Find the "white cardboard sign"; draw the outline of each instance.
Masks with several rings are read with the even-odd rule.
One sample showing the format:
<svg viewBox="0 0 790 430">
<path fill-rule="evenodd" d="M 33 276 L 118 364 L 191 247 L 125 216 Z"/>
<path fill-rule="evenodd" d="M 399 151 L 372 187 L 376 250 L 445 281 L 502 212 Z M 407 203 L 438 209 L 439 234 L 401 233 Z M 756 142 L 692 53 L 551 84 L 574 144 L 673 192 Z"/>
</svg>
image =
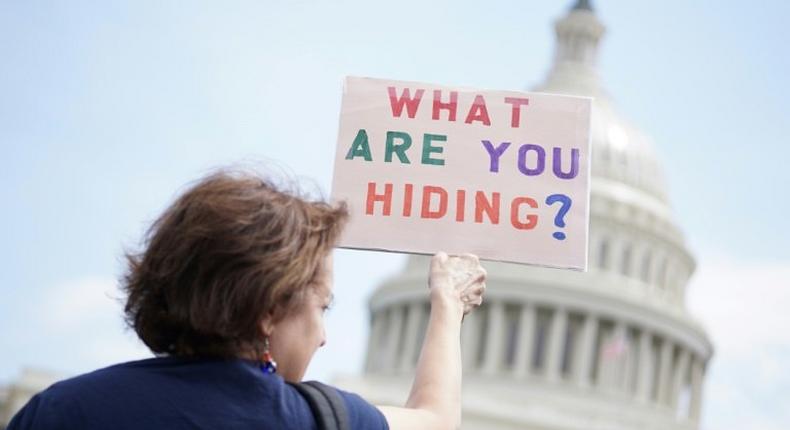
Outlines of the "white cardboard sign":
<svg viewBox="0 0 790 430">
<path fill-rule="evenodd" d="M 440 250 L 450 253 L 475 253 L 484 259 L 586 270 L 587 257 L 590 168 L 590 98 L 509 91 L 495 91 L 355 77 L 348 77 L 345 82 L 332 190 L 332 200 L 344 200 L 349 204 L 350 219 L 340 243 L 340 247 L 432 254 Z"/>
</svg>

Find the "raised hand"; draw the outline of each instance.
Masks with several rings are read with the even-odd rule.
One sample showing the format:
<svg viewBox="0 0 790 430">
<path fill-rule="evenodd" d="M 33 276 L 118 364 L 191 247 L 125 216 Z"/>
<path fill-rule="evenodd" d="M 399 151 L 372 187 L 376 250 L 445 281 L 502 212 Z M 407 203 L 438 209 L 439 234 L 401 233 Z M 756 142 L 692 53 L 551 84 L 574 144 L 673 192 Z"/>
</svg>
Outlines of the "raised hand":
<svg viewBox="0 0 790 430">
<path fill-rule="evenodd" d="M 470 254 L 463 254 L 456 256 L 449 256 L 443 252 L 439 252 L 432 258 L 429 279 L 429 286 L 431 290 L 431 300 L 432 304 L 448 305 L 461 311 L 464 316 L 482 303 L 482 297 L 486 287 L 485 283 L 487 274 L 485 269 L 481 265 L 477 256 Z"/>
</svg>

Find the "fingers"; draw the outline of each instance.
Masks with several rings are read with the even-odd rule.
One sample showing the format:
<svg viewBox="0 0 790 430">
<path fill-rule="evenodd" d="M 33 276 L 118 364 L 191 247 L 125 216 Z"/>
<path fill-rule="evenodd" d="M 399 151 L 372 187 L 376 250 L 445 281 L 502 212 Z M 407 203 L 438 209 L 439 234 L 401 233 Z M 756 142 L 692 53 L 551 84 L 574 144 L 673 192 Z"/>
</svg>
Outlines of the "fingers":
<svg viewBox="0 0 790 430">
<path fill-rule="evenodd" d="M 487 274 L 486 270 L 481 267 L 479 267 L 468 273 L 467 279 L 465 280 L 463 284 L 458 286 L 460 289 L 465 290 L 477 284 L 484 284 L 487 278 Z"/>
<path fill-rule="evenodd" d="M 471 266 L 478 265 L 480 261 L 478 256 L 474 254 L 468 253 L 463 253 L 461 254 L 450 254 L 448 257 L 455 260 L 461 261 L 465 263 L 465 265 Z"/>
<path fill-rule="evenodd" d="M 469 270 L 480 267 L 480 263 L 479 259 L 476 255 L 472 254 L 464 253 L 466 254 L 455 255 L 448 257 L 453 260 L 457 267 Z"/>
<path fill-rule="evenodd" d="M 479 258 L 473 254 L 463 254 L 446 256 L 448 254 L 440 253 L 445 256 L 445 260 L 447 264 L 447 267 L 453 270 L 461 272 L 471 273 L 482 269 Z"/>
<path fill-rule="evenodd" d="M 481 304 L 483 300 L 483 296 L 482 291 L 484 291 L 484 287 L 479 294 L 474 294 L 466 295 L 462 297 L 462 301 L 466 304 L 470 304 L 479 305 Z"/>
<path fill-rule="evenodd" d="M 464 302 L 472 302 L 483 296 L 485 292 L 486 288 L 485 283 L 480 283 L 470 287 L 463 292 L 461 296 Z"/>
<path fill-rule="evenodd" d="M 479 258 L 477 255 L 469 253 L 464 253 L 460 255 L 459 256 L 459 257 L 466 260 L 470 260 L 472 262 L 476 264 L 479 264 Z"/>
<path fill-rule="evenodd" d="M 482 296 L 484 295 L 486 288 L 485 282 L 477 282 L 469 285 L 461 291 L 460 297 L 464 303 L 474 303 L 478 301 L 482 301 Z"/>
<path fill-rule="evenodd" d="M 469 313 L 482 305 L 483 301 L 482 292 L 480 295 L 472 296 L 468 296 L 464 297 L 464 309 L 463 313 L 465 315 Z M 486 289 L 483 285 L 482 290 Z"/>
<path fill-rule="evenodd" d="M 483 267 L 479 267 L 477 272 L 477 276 L 476 278 L 477 282 L 479 282 L 484 283 L 487 278 L 487 271 Z"/>
<path fill-rule="evenodd" d="M 483 297 L 482 296 L 478 296 L 476 299 L 467 303 L 472 309 L 481 306 L 483 301 Z"/>
</svg>

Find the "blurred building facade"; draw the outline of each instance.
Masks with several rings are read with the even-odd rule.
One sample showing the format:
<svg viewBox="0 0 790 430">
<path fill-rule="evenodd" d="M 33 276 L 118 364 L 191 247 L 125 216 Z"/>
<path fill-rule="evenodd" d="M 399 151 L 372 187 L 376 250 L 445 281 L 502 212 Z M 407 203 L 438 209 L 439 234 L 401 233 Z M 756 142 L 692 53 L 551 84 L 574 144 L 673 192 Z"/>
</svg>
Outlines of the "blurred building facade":
<svg viewBox="0 0 790 430">
<path fill-rule="evenodd" d="M 589 269 L 587 273 L 486 262 L 489 275 L 486 303 L 464 321 L 462 335 L 464 372 L 463 429 L 698 429 L 706 366 L 712 355 L 712 345 L 704 330 L 690 316 L 685 306 L 686 286 L 696 264 L 671 213 L 660 167 L 650 139 L 619 116 L 600 83 L 596 68 L 596 58 L 605 29 L 588 1 L 579 1 L 555 25 L 557 41 L 554 62 L 546 80 L 535 91 L 595 97 L 593 107 Z M 428 257 L 411 256 L 404 271 L 378 288 L 370 301 L 371 325 L 364 377 L 339 379 L 338 384 L 362 394 L 374 403 L 402 404 L 407 396 L 427 323 L 429 308 L 424 288 Z"/>
<path fill-rule="evenodd" d="M 5 386 L 0 386 L 0 429 L 4 429 L 13 417 L 34 395 L 50 386 L 59 379 L 58 376 L 48 372 L 32 369 L 24 369 L 18 378 Z"/>
</svg>

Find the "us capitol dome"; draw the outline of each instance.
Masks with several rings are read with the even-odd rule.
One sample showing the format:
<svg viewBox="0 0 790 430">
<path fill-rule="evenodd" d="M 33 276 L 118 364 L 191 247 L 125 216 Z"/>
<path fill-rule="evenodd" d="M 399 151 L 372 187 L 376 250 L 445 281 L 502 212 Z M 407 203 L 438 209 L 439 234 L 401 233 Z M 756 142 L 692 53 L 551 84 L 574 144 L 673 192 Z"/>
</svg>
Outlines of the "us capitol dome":
<svg viewBox="0 0 790 430">
<path fill-rule="evenodd" d="M 590 213 L 589 269 L 587 273 L 490 262 L 484 264 L 489 274 L 484 305 L 465 319 L 461 337 L 464 372 L 463 395 L 463 429 L 698 429 L 703 381 L 714 348 L 702 327 L 692 318 L 685 305 L 686 286 L 696 264 L 672 215 L 660 166 L 650 139 L 621 117 L 599 81 L 595 65 L 599 44 L 605 30 L 588 1 L 579 1 L 555 25 L 557 42 L 553 65 L 545 81 L 533 91 L 594 97 L 592 116 L 592 169 Z M 404 270 L 378 288 L 370 299 L 370 330 L 364 376 L 337 379 L 338 385 L 357 391 L 373 403 L 402 405 L 408 394 L 428 319 L 429 306 L 425 288 L 429 256 L 410 256 Z"/>
</svg>

